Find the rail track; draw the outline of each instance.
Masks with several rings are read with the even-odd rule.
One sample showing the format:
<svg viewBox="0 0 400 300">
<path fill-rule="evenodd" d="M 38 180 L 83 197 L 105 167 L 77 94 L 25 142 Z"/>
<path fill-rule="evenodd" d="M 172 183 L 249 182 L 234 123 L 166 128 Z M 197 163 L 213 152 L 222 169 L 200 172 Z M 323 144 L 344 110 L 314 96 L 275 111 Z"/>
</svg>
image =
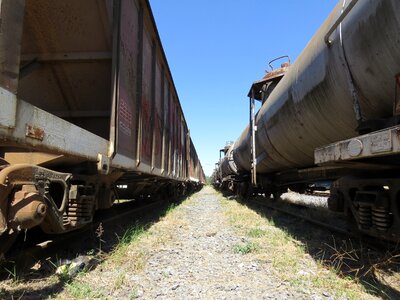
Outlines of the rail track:
<svg viewBox="0 0 400 300">
<path fill-rule="evenodd" d="M 79 252 L 87 252 L 88 250 L 98 248 L 99 244 L 95 245 L 94 237 L 97 229 L 101 228 L 110 234 L 114 234 L 114 232 L 126 230 L 126 227 L 134 224 L 133 220 L 142 223 L 148 223 L 147 219 L 156 219 L 162 214 L 164 210 L 172 201 L 159 200 L 148 204 L 135 201 L 115 205 L 113 209 L 102 212 L 96 216 L 95 221 L 82 229 L 61 235 L 32 237 L 26 242 L 17 243 L 6 257 L 3 263 L 11 262 L 17 265 L 17 269 L 27 269 L 39 260 L 50 257 L 59 256 L 59 253 L 72 256 L 77 256 Z M 78 244 L 81 241 L 77 248 L 72 251 L 74 253 L 69 253 L 72 245 Z M 87 238 L 82 244 L 81 237 L 86 236 Z M 146 221 L 141 220 L 146 219 Z"/>
<path fill-rule="evenodd" d="M 303 204 L 298 204 L 292 203 L 285 201 L 281 201 L 278 203 L 274 203 L 270 200 L 265 201 L 266 198 L 262 199 L 258 197 L 254 199 L 245 200 L 248 202 L 266 207 L 267 208 L 272 209 L 278 212 L 282 213 L 298 218 L 300 218 L 308 222 L 322 227 L 342 234 L 350 234 L 351 232 L 350 230 L 345 228 L 342 226 L 337 226 L 331 225 L 321 220 L 316 219 L 306 215 L 310 213 L 310 210 L 315 210 L 312 212 L 317 212 L 317 209 L 309 207 Z M 322 209 L 318 209 L 318 213 L 324 210 Z"/>
<path fill-rule="evenodd" d="M 317 207 L 312 207 L 302 204 L 293 203 L 285 200 L 276 201 L 259 196 L 243 200 L 242 202 L 250 207 L 259 206 L 293 217 L 303 220 L 307 222 L 340 235 L 347 238 L 358 239 L 368 248 L 383 252 L 389 249 L 397 249 L 399 245 L 394 242 L 377 239 L 368 235 L 362 234 L 357 230 L 350 227 L 347 219 L 343 215 L 328 210 L 328 209 Z"/>
</svg>

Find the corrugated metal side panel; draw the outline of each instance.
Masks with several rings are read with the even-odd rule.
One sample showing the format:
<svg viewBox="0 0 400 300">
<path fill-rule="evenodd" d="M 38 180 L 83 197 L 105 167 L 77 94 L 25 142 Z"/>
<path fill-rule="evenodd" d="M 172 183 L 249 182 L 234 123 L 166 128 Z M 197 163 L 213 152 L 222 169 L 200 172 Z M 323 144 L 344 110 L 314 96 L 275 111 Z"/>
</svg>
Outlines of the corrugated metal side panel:
<svg viewBox="0 0 400 300">
<path fill-rule="evenodd" d="M 178 124 L 177 133 L 177 153 L 178 153 L 176 165 L 179 178 L 180 177 L 182 177 L 182 150 L 181 139 L 182 125 L 180 115 L 178 112 L 177 117 L 177 126 Z"/>
<path fill-rule="evenodd" d="M 140 115 L 141 123 L 141 148 L 140 163 L 145 165 L 150 166 L 151 162 L 152 134 L 152 122 L 153 120 L 151 115 L 152 109 L 152 59 L 153 61 L 152 53 L 153 55 L 151 38 L 148 32 L 146 26 L 145 28 L 143 37 L 143 69 L 141 105 L 141 117 Z"/>
<path fill-rule="evenodd" d="M 195 156 L 194 147 L 192 141 L 190 141 L 190 150 L 189 167 L 189 177 L 193 177 L 195 176 L 194 167 L 194 154 Z"/>
<path fill-rule="evenodd" d="M 118 139 L 117 148 L 117 152 L 132 159 L 136 159 L 137 153 L 137 145 L 139 129 L 137 119 L 139 111 L 138 100 L 137 96 L 138 90 L 138 72 L 140 61 L 138 61 L 140 45 L 140 36 L 139 31 L 141 27 L 140 23 L 139 8 L 135 0 L 122 0 L 121 9 L 120 36 L 119 49 L 120 47 L 119 58 L 119 84 L 118 88 L 119 92 L 118 106 L 117 135 Z"/>
<path fill-rule="evenodd" d="M 163 139 L 163 164 L 164 174 L 169 174 L 169 169 L 168 167 L 169 163 L 170 151 L 169 144 L 170 140 L 169 127 L 170 127 L 169 116 L 170 109 L 169 108 L 169 89 L 168 80 L 166 80 L 165 75 L 166 74 L 163 75 L 164 79 L 164 118 Z"/>
<path fill-rule="evenodd" d="M 183 180 L 188 180 L 190 164 L 187 160 L 186 140 L 188 135 L 188 130 L 165 56 L 161 45 L 148 2 L 143 0 L 121 0 L 121 40 L 119 44 L 119 68 L 117 93 L 118 97 L 117 144 L 117 151 L 114 161 L 114 166 L 125 168 L 132 171 L 136 171 Z"/>
<path fill-rule="evenodd" d="M 158 169 L 162 169 L 162 141 L 163 131 L 162 127 L 163 119 L 163 90 L 164 86 L 163 77 L 162 71 L 159 63 L 157 62 L 155 66 L 155 105 L 154 112 L 155 110 L 154 119 L 153 146 L 153 166 Z"/>
<path fill-rule="evenodd" d="M 170 151 L 169 156 L 169 171 L 171 176 L 174 176 L 174 167 L 175 147 L 175 107 L 171 104 L 173 104 L 173 98 L 171 95 L 170 100 Z"/>
</svg>

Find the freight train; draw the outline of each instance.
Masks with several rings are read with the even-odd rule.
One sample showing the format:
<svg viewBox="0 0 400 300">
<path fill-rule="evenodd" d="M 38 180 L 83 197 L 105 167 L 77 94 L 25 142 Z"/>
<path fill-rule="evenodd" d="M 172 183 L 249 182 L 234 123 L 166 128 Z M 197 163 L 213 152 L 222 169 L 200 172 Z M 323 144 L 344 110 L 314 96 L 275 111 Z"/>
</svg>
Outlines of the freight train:
<svg viewBox="0 0 400 300">
<path fill-rule="evenodd" d="M 220 160 L 214 173 L 214 183 L 219 187 L 229 189 L 245 196 L 255 192 L 278 197 L 289 188 L 293 191 L 303 192 L 313 183 L 331 181 L 328 203 L 330 209 L 345 214 L 360 232 L 383 239 L 399 241 L 400 237 L 400 78 L 400 2 L 396 0 L 341 0 L 294 63 L 286 62 L 280 68 L 268 72 L 264 78 L 253 83 L 248 95 L 250 100 L 250 123 L 236 141 L 223 149 L 224 158 Z M 255 100 L 262 101 L 262 107 L 255 113 Z"/>
<path fill-rule="evenodd" d="M 2 0 L 1 4 L 0 61 L 0 255 L 4 254 L 20 232 L 39 226 L 45 233 L 58 234 L 77 229 L 91 222 L 96 210 L 110 208 L 116 198 L 139 198 L 180 195 L 202 186 L 205 181 L 203 170 L 191 139 L 148 0 Z"/>
</svg>

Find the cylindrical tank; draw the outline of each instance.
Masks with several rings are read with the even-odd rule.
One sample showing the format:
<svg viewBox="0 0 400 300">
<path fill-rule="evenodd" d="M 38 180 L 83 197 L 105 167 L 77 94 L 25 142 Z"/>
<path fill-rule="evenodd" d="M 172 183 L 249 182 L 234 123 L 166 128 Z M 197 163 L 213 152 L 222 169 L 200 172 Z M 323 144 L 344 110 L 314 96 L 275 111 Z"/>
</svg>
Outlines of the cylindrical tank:
<svg viewBox="0 0 400 300">
<path fill-rule="evenodd" d="M 233 154 L 232 149 L 233 151 L 234 144 L 232 144 L 228 149 L 226 152 L 226 153 L 220 164 L 220 167 L 221 177 L 224 178 L 229 175 L 236 174 L 237 174 L 237 168 L 234 161 L 233 160 Z"/>
<path fill-rule="evenodd" d="M 281 170 L 311 166 L 314 164 L 314 148 L 358 135 L 357 128 L 361 115 L 364 120 L 391 117 L 394 98 L 395 75 L 400 73 L 400 0 L 359 0 L 329 37 L 332 42 L 329 46 L 325 41 L 326 35 L 346 8 L 353 3 L 347 0 L 339 3 L 265 102 L 257 115 L 256 122 L 257 128 L 256 139 L 257 173 L 267 173 Z M 250 171 L 250 134 L 248 126 L 236 142 L 233 150 L 234 159 L 239 171 Z"/>
</svg>

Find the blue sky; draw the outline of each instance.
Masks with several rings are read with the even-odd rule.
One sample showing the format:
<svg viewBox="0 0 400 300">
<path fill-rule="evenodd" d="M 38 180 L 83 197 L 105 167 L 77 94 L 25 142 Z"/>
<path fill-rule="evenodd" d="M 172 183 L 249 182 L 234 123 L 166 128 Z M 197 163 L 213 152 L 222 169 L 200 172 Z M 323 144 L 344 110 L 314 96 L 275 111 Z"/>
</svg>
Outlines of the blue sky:
<svg viewBox="0 0 400 300">
<path fill-rule="evenodd" d="M 235 141 L 248 123 L 249 118 L 247 94 L 252 82 L 262 78 L 270 60 L 282 55 L 288 55 L 294 61 L 337 3 L 337 0 L 305 0 L 301 1 L 289 0 L 270 1 L 266 0 L 150 0 L 158 29 L 192 138 L 206 174 L 210 176 L 218 157 L 218 151 L 229 141 Z"/>
</svg>

